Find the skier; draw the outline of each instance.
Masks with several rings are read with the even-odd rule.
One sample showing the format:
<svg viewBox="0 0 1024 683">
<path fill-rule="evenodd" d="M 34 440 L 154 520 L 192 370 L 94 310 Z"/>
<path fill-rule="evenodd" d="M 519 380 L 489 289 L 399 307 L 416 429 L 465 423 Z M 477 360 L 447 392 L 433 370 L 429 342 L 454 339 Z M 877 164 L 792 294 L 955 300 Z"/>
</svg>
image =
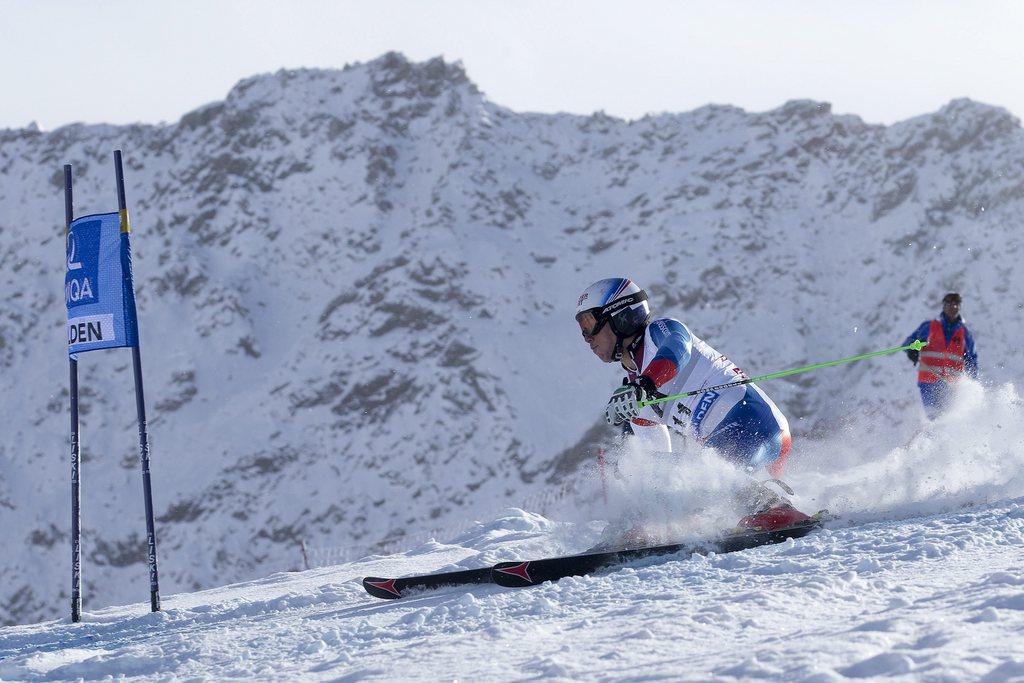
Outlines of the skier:
<svg viewBox="0 0 1024 683">
<path fill-rule="evenodd" d="M 977 356 L 973 337 L 960 314 L 962 299 L 960 293 L 949 292 L 942 299 L 943 308 L 939 318 L 923 322 L 902 344 L 907 345 L 915 341 L 928 341 L 927 345 L 920 352 L 908 349 L 907 354 L 913 364 L 919 365 L 918 384 L 926 416 L 932 421 L 949 407 L 952 387 L 965 373 L 974 379 L 978 377 Z"/>
<path fill-rule="evenodd" d="M 579 297 L 575 315 L 584 339 L 596 356 L 605 363 L 620 363 L 626 374 L 622 386 L 615 390 L 606 407 L 606 421 L 631 433 L 653 451 L 672 451 L 667 425 L 680 429 L 752 474 L 764 470 L 788 494 L 793 490 L 778 480 L 791 447 L 791 438 L 786 417 L 758 386 L 750 384 L 711 391 L 672 401 L 641 407 L 643 401 L 746 379 L 747 375 L 727 358 L 690 332 L 683 323 L 672 318 L 652 318 L 646 292 L 628 278 L 609 278 L 592 283 Z M 767 530 L 780 529 L 808 519 L 783 496 L 757 482 L 743 489 L 737 498 L 747 513 L 738 526 Z"/>
</svg>

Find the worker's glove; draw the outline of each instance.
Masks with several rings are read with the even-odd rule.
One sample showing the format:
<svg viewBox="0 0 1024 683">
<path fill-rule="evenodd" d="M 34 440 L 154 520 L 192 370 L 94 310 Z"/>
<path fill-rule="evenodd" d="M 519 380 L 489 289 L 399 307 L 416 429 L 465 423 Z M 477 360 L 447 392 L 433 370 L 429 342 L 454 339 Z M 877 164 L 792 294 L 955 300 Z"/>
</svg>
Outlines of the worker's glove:
<svg viewBox="0 0 1024 683">
<path fill-rule="evenodd" d="M 640 403 L 661 396 L 651 379 L 642 375 L 636 380 L 625 383 L 613 393 L 606 407 L 606 420 L 609 425 L 616 426 L 638 417 L 641 409 Z"/>
<path fill-rule="evenodd" d="M 906 353 L 911 362 L 915 365 L 918 363 L 919 357 L 919 350 L 909 349 L 906 352 Z"/>
</svg>

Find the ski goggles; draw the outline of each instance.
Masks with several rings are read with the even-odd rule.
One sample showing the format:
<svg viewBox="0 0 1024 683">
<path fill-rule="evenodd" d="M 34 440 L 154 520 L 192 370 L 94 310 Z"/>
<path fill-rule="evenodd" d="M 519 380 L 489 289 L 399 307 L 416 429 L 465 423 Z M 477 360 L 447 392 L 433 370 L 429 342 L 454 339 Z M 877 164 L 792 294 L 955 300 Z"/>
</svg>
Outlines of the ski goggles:
<svg viewBox="0 0 1024 683">
<path fill-rule="evenodd" d="M 601 330 L 607 322 L 607 318 L 602 318 L 597 315 L 597 308 L 589 311 L 584 311 L 577 316 L 577 321 L 582 323 L 581 318 L 589 312 L 594 319 L 594 323 L 589 330 L 581 328 L 581 333 L 585 341 L 590 342 Z"/>
<path fill-rule="evenodd" d="M 619 338 L 628 332 L 620 329 L 616 324 L 616 318 L 618 314 L 636 304 L 648 299 L 646 291 L 642 290 L 611 302 L 601 307 L 587 310 L 582 312 L 575 317 L 579 323 L 580 318 L 587 313 L 591 314 L 596 321 L 590 330 L 581 330 L 583 338 L 588 342 L 601 331 L 605 324 L 611 323 L 612 330 Z"/>
</svg>

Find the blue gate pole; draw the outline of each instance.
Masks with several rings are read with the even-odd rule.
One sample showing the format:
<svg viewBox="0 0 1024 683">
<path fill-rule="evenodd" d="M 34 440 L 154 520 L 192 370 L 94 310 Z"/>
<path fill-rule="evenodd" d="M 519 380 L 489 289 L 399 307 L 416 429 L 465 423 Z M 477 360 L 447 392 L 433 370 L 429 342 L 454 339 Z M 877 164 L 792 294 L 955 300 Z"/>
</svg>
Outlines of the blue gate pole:
<svg viewBox="0 0 1024 683">
<path fill-rule="evenodd" d="M 69 354 L 69 377 L 71 440 L 71 539 L 72 561 L 71 622 L 80 622 L 82 605 L 81 584 L 81 524 L 80 467 L 81 463 L 79 421 L 79 400 L 77 359 Z M 64 166 L 66 236 L 70 230 L 70 226 L 73 221 L 72 167 L 69 163 Z"/>
<path fill-rule="evenodd" d="M 132 350 L 141 462 L 143 481 L 147 534 L 149 576 L 151 597 L 151 610 L 155 612 L 160 610 L 160 604 L 155 527 L 154 523 L 150 466 L 150 451 L 145 410 L 144 392 L 134 288 L 130 269 L 125 272 L 126 284 L 129 288 L 130 316 L 133 329 L 129 334 L 134 340 Z M 130 226 L 124 188 L 124 181 L 121 150 L 114 150 L 114 159 L 121 229 L 122 235 L 130 234 Z"/>
</svg>

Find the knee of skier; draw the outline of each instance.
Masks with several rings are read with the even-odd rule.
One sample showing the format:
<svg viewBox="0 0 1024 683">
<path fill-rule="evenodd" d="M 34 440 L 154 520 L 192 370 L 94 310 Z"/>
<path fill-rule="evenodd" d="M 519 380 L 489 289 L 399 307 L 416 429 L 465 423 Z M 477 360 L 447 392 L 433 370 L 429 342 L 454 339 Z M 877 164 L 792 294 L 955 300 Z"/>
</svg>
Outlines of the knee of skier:
<svg viewBox="0 0 1024 683">
<path fill-rule="evenodd" d="M 673 446 L 666 426 L 645 420 L 633 420 L 632 427 L 632 436 L 634 445 L 641 450 L 651 452 L 671 452 Z"/>
<path fill-rule="evenodd" d="M 762 463 L 765 469 L 771 477 L 776 479 L 780 478 L 784 470 L 785 464 L 792 447 L 792 438 L 787 428 L 781 431 L 764 446 L 765 452 L 764 459 Z"/>
</svg>

